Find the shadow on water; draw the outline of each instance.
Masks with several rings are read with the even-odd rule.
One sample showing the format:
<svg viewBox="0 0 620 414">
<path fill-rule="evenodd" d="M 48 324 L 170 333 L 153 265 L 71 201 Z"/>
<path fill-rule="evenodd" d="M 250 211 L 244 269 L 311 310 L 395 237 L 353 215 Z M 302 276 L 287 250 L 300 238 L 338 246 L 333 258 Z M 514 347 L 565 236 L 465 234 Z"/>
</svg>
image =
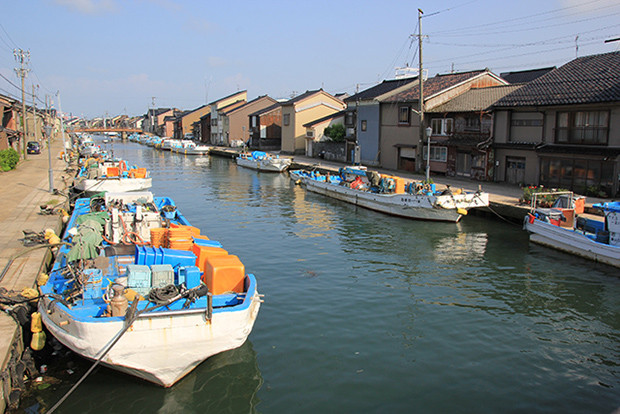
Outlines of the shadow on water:
<svg viewBox="0 0 620 414">
<path fill-rule="evenodd" d="M 255 412 L 259 400 L 257 393 L 263 382 L 257 363 L 256 354 L 250 341 L 246 341 L 241 347 L 213 356 L 199 366 L 171 388 L 163 388 L 104 367 L 97 368 L 93 374 L 59 408 L 56 412 L 61 413 L 156 413 L 162 414 L 183 413 L 224 413 Z M 33 413 L 46 411 L 69 390 L 72 385 L 91 365 L 90 361 L 78 359 L 74 374 L 58 385 L 45 389 L 38 394 L 35 402 L 31 399 L 23 401 L 24 412 Z"/>
</svg>

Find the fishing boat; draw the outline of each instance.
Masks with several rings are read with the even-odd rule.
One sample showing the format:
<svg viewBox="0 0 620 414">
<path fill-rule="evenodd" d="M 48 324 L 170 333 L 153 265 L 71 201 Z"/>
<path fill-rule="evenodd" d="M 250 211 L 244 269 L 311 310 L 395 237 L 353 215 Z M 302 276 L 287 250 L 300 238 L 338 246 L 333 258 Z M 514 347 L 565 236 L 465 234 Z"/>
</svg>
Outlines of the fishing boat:
<svg viewBox="0 0 620 414">
<path fill-rule="evenodd" d="M 291 159 L 287 158 L 281 158 L 276 155 L 272 155 L 262 151 L 254 151 L 250 153 L 243 152 L 239 154 L 236 159 L 237 164 L 240 166 L 253 169 L 260 171 L 273 172 L 281 172 L 287 170 L 291 163 Z"/>
<path fill-rule="evenodd" d="M 210 151 L 210 147 L 205 145 L 199 145 L 194 142 L 195 141 L 187 140 L 180 141 L 180 146 L 175 146 L 171 148 L 172 151 L 178 153 L 188 155 L 207 155 Z"/>
<path fill-rule="evenodd" d="M 255 322 L 261 301 L 255 276 L 247 273 L 238 256 L 229 255 L 219 242 L 209 240 L 182 215 L 171 198 L 154 196 L 149 192 L 136 193 L 106 193 L 104 198 L 78 199 L 62 240 L 67 244 L 61 246 L 46 283 L 40 286 L 39 312 L 46 327 L 59 341 L 78 354 L 114 369 L 166 387 L 171 386 L 210 356 L 239 347 L 245 342 Z"/>
<path fill-rule="evenodd" d="M 576 196 L 571 192 L 546 192 L 533 194 L 530 209 L 524 220 L 524 229 L 530 233 L 529 237 L 532 242 L 605 264 L 620 267 L 620 202 L 610 202 L 598 204 L 592 206 L 604 214 L 604 219 L 599 220 L 594 216 L 585 217 L 579 215 L 584 213 L 585 198 Z M 539 207 L 541 197 L 556 197 L 555 203 L 549 208 Z"/>
<path fill-rule="evenodd" d="M 85 161 L 84 165 L 80 169 L 74 183 L 74 190 L 81 192 L 93 193 L 105 191 L 114 192 L 124 192 L 141 191 L 149 189 L 152 185 L 152 180 L 146 168 L 138 168 L 134 166 L 129 168 L 124 160 L 105 160 L 101 157 L 91 157 Z"/>
<path fill-rule="evenodd" d="M 469 192 L 447 189 L 443 191 L 435 191 L 435 184 L 425 184 L 417 182 L 407 182 L 402 178 L 369 171 L 364 166 L 351 166 L 341 168 L 338 175 L 325 175 L 315 171 L 307 172 L 296 171 L 290 176 L 298 177 L 307 190 L 363 207 L 388 214 L 407 218 L 438 221 L 458 222 L 469 209 L 488 206 L 489 200 L 488 194 L 481 191 Z"/>
</svg>

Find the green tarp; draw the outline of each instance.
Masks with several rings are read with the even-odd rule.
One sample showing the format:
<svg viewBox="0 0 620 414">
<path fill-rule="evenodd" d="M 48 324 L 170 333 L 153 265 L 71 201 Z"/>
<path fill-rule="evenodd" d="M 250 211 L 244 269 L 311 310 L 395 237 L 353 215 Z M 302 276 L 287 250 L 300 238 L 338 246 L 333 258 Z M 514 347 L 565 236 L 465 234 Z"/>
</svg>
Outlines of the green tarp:
<svg viewBox="0 0 620 414">
<path fill-rule="evenodd" d="M 103 225 L 108 214 L 105 211 L 100 213 L 91 213 L 80 217 L 75 221 L 78 223 L 77 234 L 72 238 L 73 246 L 67 256 L 67 261 L 70 262 L 82 259 L 92 259 L 99 256 L 98 248 L 103 240 L 102 234 L 103 230 Z"/>
</svg>

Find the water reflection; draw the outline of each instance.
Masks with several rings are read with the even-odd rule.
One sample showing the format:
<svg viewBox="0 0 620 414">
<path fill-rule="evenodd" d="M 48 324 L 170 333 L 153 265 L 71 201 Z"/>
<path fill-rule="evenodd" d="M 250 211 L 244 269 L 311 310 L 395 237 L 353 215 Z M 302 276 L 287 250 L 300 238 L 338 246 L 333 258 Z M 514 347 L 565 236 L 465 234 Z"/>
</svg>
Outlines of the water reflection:
<svg viewBox="0 0 620 414">
<path fill-rule="evenodd" d="M 209 412 L 222 413 L 256 412 L 256 407 L 259 402 L 257 394 L 263 382 L 257 363 L 256 354 L 250 341 L 246 341 L 240 348 L 222 353 L 211 357 L 171 388 L 165 389 L 104 368 L 98 370 L 80 386 L 79 392 L 75 393 L 58 409 L 57 413 L 158 413 L 162 414 L 183 413 L 205 413 Z M 62 395 L 65 390 L 58 389 L 54 394 L 54 400 Z"/>
</svg>

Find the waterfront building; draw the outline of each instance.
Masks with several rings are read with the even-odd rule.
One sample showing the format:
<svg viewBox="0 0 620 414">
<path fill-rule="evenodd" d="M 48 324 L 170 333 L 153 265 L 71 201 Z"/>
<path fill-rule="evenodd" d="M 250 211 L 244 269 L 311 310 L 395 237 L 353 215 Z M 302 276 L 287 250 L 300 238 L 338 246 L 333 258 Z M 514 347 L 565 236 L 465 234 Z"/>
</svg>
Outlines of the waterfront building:
<svg viewBox="0 0 620 414">
<path fill-rule="evenodd" d="M 495 105 L 495 118 L 493 131 L 496 163 L 495 180 L 500 181 L 565 188 L 581 194 L 602 197 L 616 197 L 619 193 L 618 176 L 620 172 L 620 88 L 618 82 L 620 78 L 620 51 L 577 58 L 556 69 L 552 70 L 499 100 Z"/>
<path fill-rule="evenodd" d="M 306 145 L 305 139 L 306 135 L 306 129 L 304 125 L 310 122 L 328 115 L 341 111 L 345 108 L 344 102 L 332 95 L 320 89 L 306 92 L 283 103 L 282 104 L 282 152 L 289 154 L 304 154 Z"/>
</svg>

